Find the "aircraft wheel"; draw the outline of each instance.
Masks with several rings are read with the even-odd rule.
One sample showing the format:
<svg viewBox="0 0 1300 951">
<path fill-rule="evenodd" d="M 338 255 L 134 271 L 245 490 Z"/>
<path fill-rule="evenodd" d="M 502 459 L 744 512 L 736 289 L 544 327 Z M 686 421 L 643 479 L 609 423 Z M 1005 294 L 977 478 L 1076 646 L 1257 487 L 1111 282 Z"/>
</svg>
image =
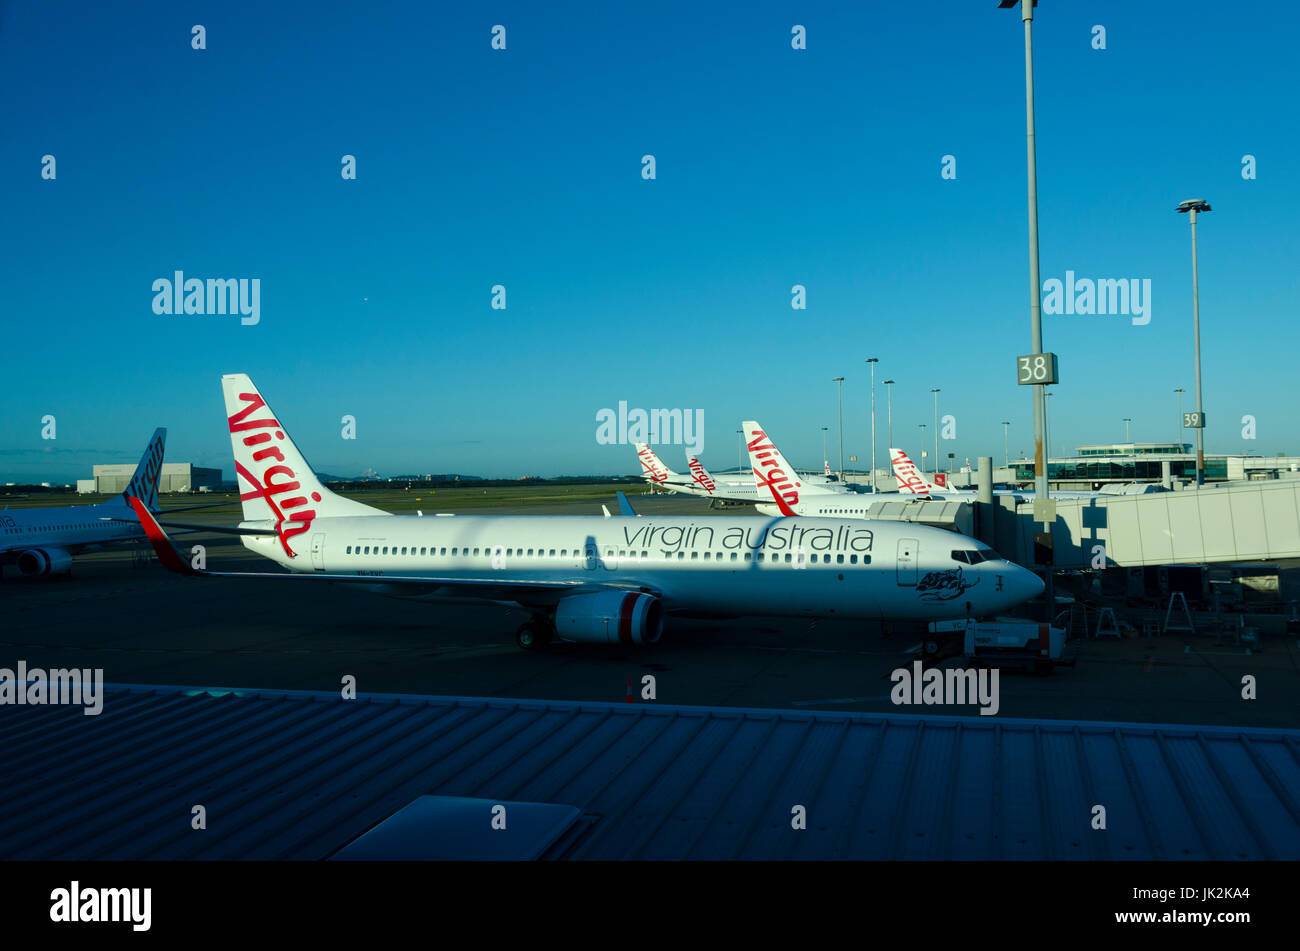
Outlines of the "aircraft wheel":
<svg viewBox="0 0 1300 951">
<path fill-rule="evenodd" d="M 551 641 L 551 631 L 549 626 L 535 621 L 531 621 L 519 627 L 516 634 L 517 645 L 523 650 L 538 650 L 545 649 Z"/>
</svg>

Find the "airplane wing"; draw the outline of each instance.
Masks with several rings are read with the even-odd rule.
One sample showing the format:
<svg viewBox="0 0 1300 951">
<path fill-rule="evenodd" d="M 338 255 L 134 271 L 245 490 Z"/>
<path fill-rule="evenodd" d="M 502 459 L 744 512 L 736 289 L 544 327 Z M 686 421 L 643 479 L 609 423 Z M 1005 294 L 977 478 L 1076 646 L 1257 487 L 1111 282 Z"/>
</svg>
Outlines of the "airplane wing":
<svg viewBox="0 0 1300 951">
<path fill-rule="evenodd" d="M 322 572 L 230 572 L 194 568 L 176 549 L 159 523 L 137 498 L 127 497 L 160 561 L 169 571 L 191 577 L 216 577 L 270 580 L 319 581 L 356 584 L 373 587 L 389 587 L 407 594 L 434 594 L 445 589 L 447 594 L 465 598 L 533 604 L 552 603 L 569 594 L 595 592 L 604 590 L 639 591 L 659 595 L 654 588 L 631 581 L 531 580 L 504 578 L 490 574 L 478 577 L 448 576 L 363 575 Z"/>
</svg>

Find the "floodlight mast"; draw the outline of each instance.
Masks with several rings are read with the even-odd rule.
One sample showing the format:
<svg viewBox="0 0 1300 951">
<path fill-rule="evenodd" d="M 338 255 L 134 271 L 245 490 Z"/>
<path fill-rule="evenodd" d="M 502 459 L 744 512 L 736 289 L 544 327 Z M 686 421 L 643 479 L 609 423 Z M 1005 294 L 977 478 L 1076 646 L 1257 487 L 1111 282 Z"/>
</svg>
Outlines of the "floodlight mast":
<svg viewBox="0 0 1300 951">
<path fill-rule="evenodd" d="M 1032 36 L 1033 8 L 1038 4 L 1036 0 L 1001 0 L 998 8 L 1009 9 L 1019 5 L 1024 29 L 1026 92 L 1027 165 L 1029 254 L 1031 293 L 1031 354 L 1042 354 L 1041 290 L 1036 175 L 1036 152 L 1033 75 Z M 1033 395 L 1035 460 L 1035 499 L 1042 502 L 1044 510 L 1049 508 L 1050 488 L 1048 473 L 1048 452 L 1046 444 L 1046 384 L 1034 383 L 1031 387 Z M 1048 565 L 1044 570 L 1046 619 L 1050 624 L 1055 604 L 1052 566 Z M 1045 522 L 1044 531 L 1051 532 L 1053 524 Z"/>
<path fill-rule="evenodd" d="M 878 362 L 878 358 L 873 357 L 865 359 L 871 369 L 871 444 L 872 448 L 871 467 L 871 481 L 873 494 L 877 491 L 876 476 L 876 417 L 875 410 L 874 377 L 875 364 Z"/>
<path fill-rule="evenodd" d="M 1192 241 L 1194 328 L 1194 341 L 1196 417 L 1196 483 L 1198 487 L 1204 484 L 1204 462 L 1203 439 L 1205 418 L 1203 414 L 1199 318 L 1199 304 L 1198 281 L 1196 226 L 1197 212 L 1208 212 L 1212 210 L 1208 202 L 1202 199 L 1182 201 L 1176 209 L 1179 213 L 1189 213 Z"/>
<path fill-rule="evenodd" d="M 839 483 L 844 485 L 844 465 L 843 442 L 842 401 L 842 384 L 846 378 L 842 376 L 832 378 L 832 382 L 837 382 L 838 402 L 839 428 L 839 452 L 840 456 L 839 473 Z"/>
</svg>

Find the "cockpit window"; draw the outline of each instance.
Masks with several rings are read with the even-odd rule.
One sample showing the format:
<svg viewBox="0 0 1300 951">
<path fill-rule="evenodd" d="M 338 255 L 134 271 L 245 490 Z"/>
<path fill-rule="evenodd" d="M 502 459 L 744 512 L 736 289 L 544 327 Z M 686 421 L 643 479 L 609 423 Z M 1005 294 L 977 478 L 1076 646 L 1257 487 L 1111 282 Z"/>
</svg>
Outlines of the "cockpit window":
<svg viewBox="0 0 1300 951">
<path fill-rule="evenodd" d="M 952 559 L 956 561 L 972 565 L 976 565 L 988 560 L 992 560 L 996 557 L 992 551 L 976 550 L 952 550 L 951 555 Z"/>
</svg>

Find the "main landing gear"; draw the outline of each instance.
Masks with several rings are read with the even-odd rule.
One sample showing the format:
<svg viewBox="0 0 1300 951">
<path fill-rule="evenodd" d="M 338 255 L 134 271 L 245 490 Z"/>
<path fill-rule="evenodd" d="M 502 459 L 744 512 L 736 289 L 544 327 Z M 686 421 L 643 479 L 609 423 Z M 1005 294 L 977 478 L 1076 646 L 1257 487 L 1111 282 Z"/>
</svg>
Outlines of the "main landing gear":
<svg viewBox="0 0 1300 951">
<path fill-rule="evenodd" d="M 516 637 L 517 645 L 523 650 L 542 650 L 549 646 L 555 633 L 553 625 L 547 617 L 539 615 L 517 628 Z"/>
</svg>

